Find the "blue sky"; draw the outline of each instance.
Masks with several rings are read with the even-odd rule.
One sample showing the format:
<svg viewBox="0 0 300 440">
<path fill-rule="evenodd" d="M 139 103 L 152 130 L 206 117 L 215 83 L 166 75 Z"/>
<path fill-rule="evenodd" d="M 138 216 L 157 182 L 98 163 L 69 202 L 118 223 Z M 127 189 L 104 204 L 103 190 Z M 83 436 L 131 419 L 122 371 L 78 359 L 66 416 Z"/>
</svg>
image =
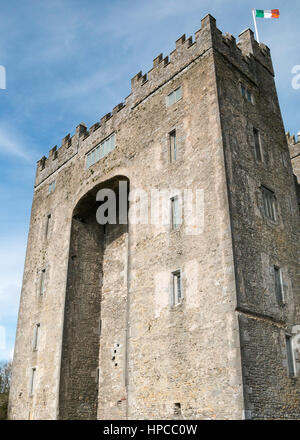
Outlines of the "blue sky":
<svg viewBox="0 0 300 440">
<path fill-rule="evenodd" d="M 217 25 L 224 33 L 229 32 L 237 38 L 239 33 L 247 27 L 253 28 L 251 9 L 280 9 L 281 16 L 279 20 L 258 19 L 260 39 L 271 48 L 276 77 L 276 82 L 286 130 L 296 134 L 300 129 L 299 105 L 300 89 L 294 90 L 291 84 L 293 66 L 300 65 L 300 2 L 285 0 L 260 1 L 203 0 L 115 0 L 0 0 L 0 65 L 5 66 L 7 78 L 7 90 L 0 90 L 0 200 L 1 204 L 0 229 L 0 359 L 7 359 L 11 354 L 13 349 L 33 189 L 36 162 L 55 145 L 60 146 L 61 139 L 69 132 L 73 134 L 77 124 L 84 121 L 88 127 L 97 121 L 130 93 L 130 79 L 140 70 L 147 72 L 152 66 L 152 60 L 162 51 L 166 56 L 174 49 L 176 40 L 185 32 L 187 37 L 200 28 L 201 19 L 209 12 L 217 19 Z M 6 334 L 6 343 L 3 347 L 3 327 Z"/>
</svg>

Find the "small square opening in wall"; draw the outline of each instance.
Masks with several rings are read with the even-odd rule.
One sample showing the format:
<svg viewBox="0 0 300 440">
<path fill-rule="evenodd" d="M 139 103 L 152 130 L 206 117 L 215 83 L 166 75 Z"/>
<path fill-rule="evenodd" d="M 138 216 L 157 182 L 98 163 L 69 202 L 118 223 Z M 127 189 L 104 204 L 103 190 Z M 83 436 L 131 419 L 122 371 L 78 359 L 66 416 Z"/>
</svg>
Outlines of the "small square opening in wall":
<svg viewBox="0 0 300 440">
<path fill-rule="evenodd" d="M 174 403 L 174 415 L 177 416 L 181 416 L 181 403 Z"/>
<path fill-rule="evenodd" d="M 179 270 L 175 270 L 177 271 L 172 272 L 172 305 L 175 305 L 181 303 L 183 297 L 182 292 L 181 275 L 181 271 Z"/>
</svg>

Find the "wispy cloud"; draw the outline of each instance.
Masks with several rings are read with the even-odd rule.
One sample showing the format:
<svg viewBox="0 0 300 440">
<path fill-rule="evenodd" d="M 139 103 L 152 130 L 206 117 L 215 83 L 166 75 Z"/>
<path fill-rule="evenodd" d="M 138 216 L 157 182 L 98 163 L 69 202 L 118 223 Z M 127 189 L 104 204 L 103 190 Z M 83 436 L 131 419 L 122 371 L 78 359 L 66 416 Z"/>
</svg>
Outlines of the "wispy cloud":
<svg viewBox="0 0 300 440">
<path fill-rule="evenodd" d="M 0 238 L 0 325 L 4 330 L 5 344 L 0 347 L 0 360 L 10 358 L 12 354 L 14 344 L 15 332 L 19 300 L 21 288 L 22 276 L 25 255 L 26 241 L 26 237 L 24 236 L 16 237 Z"/>
<path fill-rule="evenodd" d="M 8 124 L 4 125 L 0 124 L 0 155 L 11 156 L 16 156 L 26 161 L 31 162 L 33 159 L 32 148 L 29 143 L 25 136 L 18 132 L 16 129 L 12 129 Z"/>
<path fill-rule="evenodd" d="M 147 72 L 152 66 L 152 61 L 161 51 L 167 56 L 174 48 L 176 39 L 183 33 L 191 35 L 201 27 L 201 19 L 209 12 L 217 19 L 217 26 L 224 32 L 229 32 L 236 36 L 247 27 L 253 27 L 251 11 L 254 1 L 218 0 L 191 0 L 187 3 L 180 0 L 114 0 L 110 1 L 92 0 L 85 2 L 81 0 L 11 0 L 1 4 L 0 27 L 0 64 L 5 66 L 7 71 L 7 90 L 2 90 L 0 96 L 0 109 L 2 113 L 0 125 L 0 201 L 7 207 L 0 217 L 1 229 L 9 239 L 3 243 L 0 236 L 0 319 L 5 319 L 7 328 L 12 328 L 16 320 L 18 299 L 25 246 L 25 237 L 20 239 L 20 246 L 16 241 L 14 227 L 25 230 L 24 223 L 28 221 L 32 195 L 32 184 L 35 168 L 35 161 L 44 155 L 69 132 L 73 133 L 77 124 L 82 121 L 91 125 L 125 98 L 130 91 L 130 78 L 140 70 Z M 280 8 L 281 20 L 260 20 L 259 25 L 261 40 L 271 48 L 281 106 L 287 129 L 294 133 L 299 130 L 300 109 L 299 104 L 300 91 L 293 90 L 291 86 L 291 67 L 299 63 L 300 43 L 298 22 L 300 3 L 291 0 L 270 0 L 259 0 L 262 9 Z M 9 340 L 13 340 L 13 330 L 8 330 Z"/>
</svg>

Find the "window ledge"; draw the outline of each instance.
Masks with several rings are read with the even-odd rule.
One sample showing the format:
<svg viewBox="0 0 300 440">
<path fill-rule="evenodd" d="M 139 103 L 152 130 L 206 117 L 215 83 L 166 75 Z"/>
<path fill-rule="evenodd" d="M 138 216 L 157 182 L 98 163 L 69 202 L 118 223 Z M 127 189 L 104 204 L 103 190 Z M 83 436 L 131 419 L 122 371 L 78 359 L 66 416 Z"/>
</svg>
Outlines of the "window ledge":
<svg viewBox="0 0 300 440">
<path fill-rule="evenodd" d="M 264 216 L 264 218 L 266 222 L 269 226 L 275 227 L 279 227 L 280 226 L 280 222 L 279 221 L 275 221 L 271 219 L 268 217 Z"/>
<path fill-rule="evenodd" d="M 183 305 L 183 301 L 184 302 L 182 299 L 181 301 L 175 304 L 173 304 L 171 305 L 171 309 L 175 310 L 173 309 L 180 307 L 184 306 Z"/>
</svg>

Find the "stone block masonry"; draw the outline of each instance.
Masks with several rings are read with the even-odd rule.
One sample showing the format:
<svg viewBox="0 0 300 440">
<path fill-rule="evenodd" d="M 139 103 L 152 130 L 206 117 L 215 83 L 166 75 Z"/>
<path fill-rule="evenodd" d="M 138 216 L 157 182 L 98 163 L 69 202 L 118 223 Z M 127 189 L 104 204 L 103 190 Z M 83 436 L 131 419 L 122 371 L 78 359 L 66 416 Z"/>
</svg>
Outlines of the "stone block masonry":
<svg viewBox="0 0 300 440">
<path fill-rule="evenodd" d="M 271 56 L 267 46 L 257 43 L 250 28 L 240 34 L 238 43 L 231 34 L 222 35 L 211 15 L 201 19 L 201 26 L 193 38 L 182 36 L 169 56 L 158 55 L 153 62 L 153 68 L 144 75 L 141 71 L 131 79 L 131 94 L 89 129 L 82 123 L 45 157 L 38 161 L 20 306 L 8 417 L 15 419 L 241 419 L 299 418 L 299 290 L 299 214 L 294 173 L 299 177 L 295 138 L 289 137 L 291 161 L 275 86 Z M 200 191 L 203 197 L 200 233 L 186 233 L 187 217 L 175 228 L 170 225 L 123 223 L 101 225 L 96 221 L 97 193 L 102 188 L 115 191 L 118 200 L 119 182 L 127 182 L 130 195 L 135 190 L 167 190 L 170 198 L 185 190 Z M 115 143 L 110 151 L 87 165 L 87 155 L 113 134 Z M 180 299 L 174 302 L 174 273 L 179 279 Z M 38 345 L 33 349 L 34 328 L 39 327 Z M 129 197 L 128 212 L 140 202 Z M 176 144 L 176 156 L 169 149 Z"/>
</svg>

